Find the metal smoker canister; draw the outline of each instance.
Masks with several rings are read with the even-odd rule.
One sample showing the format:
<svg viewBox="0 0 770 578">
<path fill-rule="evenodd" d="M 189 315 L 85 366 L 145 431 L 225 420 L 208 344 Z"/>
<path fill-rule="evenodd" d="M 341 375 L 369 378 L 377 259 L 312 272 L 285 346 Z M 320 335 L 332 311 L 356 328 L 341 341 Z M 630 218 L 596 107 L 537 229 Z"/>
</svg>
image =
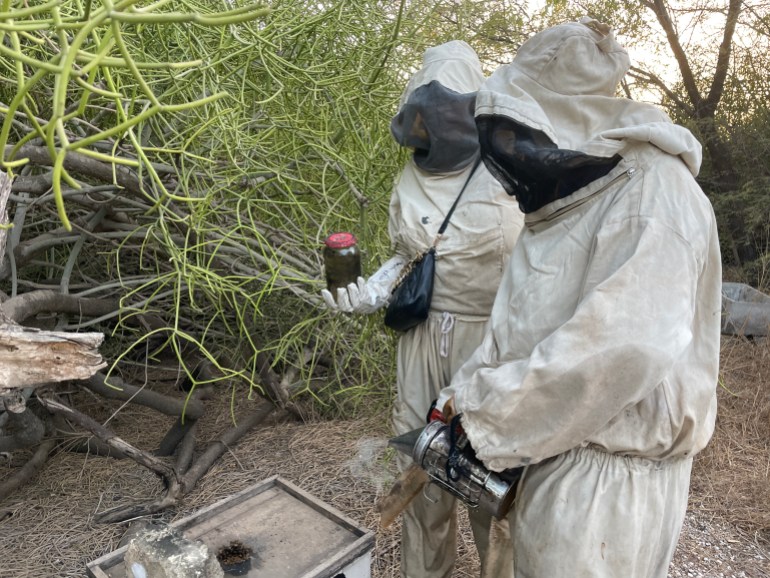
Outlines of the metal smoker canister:
<svg viewBox="0 0 770 578">
<path fill-rule="evenodd" d="M 489 471 L 476 457 L 469 443 L 464 445 L 455 470 L 459 477 L 455 482 L 447 477 L 447 461 L 450 451 L 449 426 L 440 421 L 432 421 L 424 429 L 413 448 L 413 459 L 429 474 L 433 482 L 460 499 L 472 508 L 481 508 L 500 520 L 507 514 L 513 503 L 516 491 L 516 484 L 520 475 L 520 469 L 508 470 L 502 474 Z"/>
</svg>

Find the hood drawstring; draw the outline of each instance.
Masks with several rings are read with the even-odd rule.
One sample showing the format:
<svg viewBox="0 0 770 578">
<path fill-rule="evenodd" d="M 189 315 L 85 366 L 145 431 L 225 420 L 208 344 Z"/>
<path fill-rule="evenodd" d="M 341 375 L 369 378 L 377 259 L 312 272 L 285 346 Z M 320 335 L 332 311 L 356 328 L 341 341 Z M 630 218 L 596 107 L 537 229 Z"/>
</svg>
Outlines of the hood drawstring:
<svg viewBox="0 0 770 578">
<path fill-rule="evenodd" d="M 440 327 L 441 331 L 441 337 L 439 353 L 442 358 L 447 358 L 449 353 L 449 339 L 455 323 L 455 316 L 448 312 L 444 311 L 442 314 L 442 318 Z"/>
</svg>

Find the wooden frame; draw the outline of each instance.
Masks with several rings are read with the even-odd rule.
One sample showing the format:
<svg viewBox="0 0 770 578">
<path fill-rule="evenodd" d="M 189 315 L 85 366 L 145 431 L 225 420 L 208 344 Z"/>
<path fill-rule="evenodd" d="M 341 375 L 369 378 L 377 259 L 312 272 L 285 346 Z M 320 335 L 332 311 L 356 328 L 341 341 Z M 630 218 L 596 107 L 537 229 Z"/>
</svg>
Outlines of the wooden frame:
<svg viewBox="0 0 770 578">
<path fill-rule="evenodd" d="M 172 527 L 182 531 L 185 537 L 205 542 L 212 550 L 227 538 L 228 528 L 237 533 L 239 517 L 248 521 L 258 516 L 260 505 L 266 512 L 265 518 L 274 521 L 279 515 L 279 511 L 267 512 L 271 508 L 289 506 L 301 511 L 299 516 L 307 527 L 298 527 L 292 519 L 292 512 L 287 511 L 282 519 L 290 533 L 285 539 L 302 541 L 303 548 L 284 553 L 294 558 L 304 556 L 306 564 L 298 574 L 286 574 L 281 578 L 331 578 L 357 559 L 368 554 L 374 547 L 374 532 L 360 527 L 339 511 L 324 503 L 295 485 L 277 476 L 273 476 L 230 497 L 220 501 L 174 523 Z M 118 549 L 87 564 L 88 576 L 92 578 L 121 578 L 128 575 L 122 565 L 127 545 Z M 334 534 L 334 547 L 323 552 L 325 544 L 317 542 L 320 557 L 314 564 L 310 553 L 313 539 L 322 540 Z M 267 575 L 258 567 L 252 569 L 246 576 L 254 578 L 265 577 L 278 578 L 274 570 L 266 569 Z M 274 534 L 278 529 L 274 526 L 254 528 L 255 532 Z"/>
</svg>

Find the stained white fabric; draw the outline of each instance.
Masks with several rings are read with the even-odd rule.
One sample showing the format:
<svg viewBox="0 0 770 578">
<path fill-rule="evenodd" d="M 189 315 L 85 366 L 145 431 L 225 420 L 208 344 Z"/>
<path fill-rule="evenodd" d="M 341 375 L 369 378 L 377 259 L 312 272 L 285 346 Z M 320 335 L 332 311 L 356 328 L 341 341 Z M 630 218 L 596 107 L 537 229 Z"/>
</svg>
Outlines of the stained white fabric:
<svg viewBox="0 0 770 578">
<path fill-rule="evenodd" d="M 402 95 L 400 105 L 404 104 L 415 89 L 434 81 L 440 82 L 444 87 L 461 94 L 475 92 L 485 79 L 481 68 L 481 64 L 475 51 L 464 41 L 454 40 L 437 46 L 428 48 L 424 54 L 421 68 L 411 77 Z"/>
<path fill-rule="evenodd" d="M 449 355 L 448 343 L 450 334 L 454 326 L 455 316 L 445 310 L 442 315 L 441 330 L 442 336 L 439 353 L 441 357 L 448 357 Z"/>
<path fill-rule="evenodd" d="M 709 203 L 679 160 L 640 145 L 635 152 L 629 149 L 620 165 L 609 175 L 574 195 L 578 203 L 554 217 L 552 205 L 528 216 L 528 224 L 513 255 L 492 314 L 490 334 L 442 397 L 454 391 L 457 410 L 464 412 L 463 424 L 480 458 L 496 470 L 539 462 L 581 444 L 593 443 L 611 452 L 622 452 L 656 459 L 691 456 L 704 447 L 712 434 L 716 408 L 715 391 L 719 344 L 721 271 L 716 226 Z"/>
<path fill-rule="evenodd" d="M 608 175 L 529 215 L 504 275 L 484 340 L 438 399 L 439 408 L 451 396 L 478 457 L 492 470 L 528 465 L 511 518 L 518 578 L 548 578 L 559 576 L 664 578 L 685 512 L 691 457 L 706 445 L 714 429 L 719 351 L 721 263 L 715 218 L 710 203 L 693 178 L 700 164 L 700 146 L 689 132 L 652 107 L 611 96 L 628 60 L 606 27 L 592 21 L 553 27 L 524 44 L 510 66 L 500 68 L 480 90 L 476 115 L 500 115 L 545 132 L 558 146 L 601 156 L 621 155 L 622 160 Z M 634 533 L 650 540 L 650 548 L 642 549 Z"/>
<path fill-rule="evenodd" d="M 666 578 L 676 543 L 685 515 L 692 458 L 658 461 L 615 455 L 589 448 L 577 448 L 527 469 L 519 489 L 516 506 L 509 516 L 516 562 L 515 578 L 577 577 L 604 578 Z"/>
<path fill-rule="evenodd" d="M 451 328 L 447 331 L 443 312 L 432 312 L 427 321 L 404 334 L 399 340 L 397 352 L 397 395 L 394 407 L 392 422 L 394 434 L 399 435 L 424 426 L 429 405 L 481 341 L 487 316 L 454 316 Z M 402 515 L 401 576 L 405 578 L 451 578 L 457 551 L 457 500 L 449 494 L 431 483 L 424 493 L 416 497 Z M 488 547 L 491 516 L 480 510 L 469 510 L 469 516 L 479 557 L 485 564 L 489 556 Z M 513 574 L 512 542 L 509 535 L 496 537 L 495 546 L 499 561 L 495 565 L 496 575 L 489 578 L 511 578 Z M 399 453 L 398 460 L 400 468 L 404 469 L 412 463 L 411 457 Z M 440 352 L 443 343 L 447 349 L 447 356 L 442 356 Z"/>
<path fill-rule="evenodd" d="M 627 131 L 631 127 L 653 127 L 660 123 L 670 124 L 670 120 L 664 112 L 656 107 L 627 99 L 614 97 L 618 81 L 625 73 L 629 65 L 628 55 L 615 39 L 611 30 L 604 34 L 597 33 L 594 28 L 602 28 L 590 18 L 584 23 L 568 23 L 553 27 L 537 34 L 521 46 L 511 64 L 499 67 L 479 89 L 476 102 L 476 116 L 493 115 L 503 116 L 545 133 L 559 148 L 574 150 L 601 157 L 612 157 L 624 146 L 622 133 L 604 131 Z M 687 159 L 688 165 L 695 165 L 695 174 L 700 162 L 700 145 L 692 138 L 691 146 L 695 148 Z M 641 135 L 639 140 L 650 140 Z"/>
<path fill-rule="evenodd" d="M 488 315 L 510 250 L 523 225 L 523 216 L 514 199 L 506 195 L 499 184 L 481 164 L 473 175 L 436 249 L 437 256 L 432 309 L 467 315 Z M 410 161 L 403 170 L 391 198 L 389 232 L 395 251 L 411 258 L 431 245 L 446 214 L 468 178 L 471 168 L 445 175 L 430 175 L 420 170 Z"/>
<path fill-rule="evenodd" d="M 481 165 L 469 184 L 444 236 L 438 244 L 434 290 L 429 320 L 406 333 L 400 338 L 398 348 L 397 397 L 393 420 L 395 433 L 400 434 L 424 426 L 428 408 L 457 369 L 480 342 L 483 329 L 506 262 L 523 223 L 523 217 L 515 203 Z M 451 576 L 456 554 L 456 499 L 433 486 L 430 497 L 418 496 L 402 517 L 402 546 L 401 573 L 404 578 L 441 578 Z M 410 162 L 404 170 L 395 188 L 391 204 L 390 229 L 395 249 L 405 254 L 416 254 L 432 242 L 445 213 L 467 178 L 468 170 L 448 176 L 432 176 L 422 172 Z M 470 512 L 474 538 L 482 560 L 486 558 L 490 517 L 482 512 Z M 512 575 L 513 560 L 509 559 L 507 564 L 502 564 L 500 578 Z M 506 543 L 501 539 L 495 546 L 506 550 Z M 399 462 L 405 468 L 409 460 Z"/>
<path fill-rule="evenodd" d="M 401 336 L 398 346 L 397 397 L 393 414 L 394 433 L 400 434 L 425 425 L 427 411 L 441 389 L 447 386 L 452 375 L 478 345 L 512 247 L 523 225 L 523 217 L 514 199 L 507 195 L 499 184 L 481 164 L 472 176 L 443 236 L 438 243 L 434 291 L 429 320 Z M 447 174 L 428 174 L 409 161 L 396 181 L 390 204 L 389 232 L 395 253 L 409 259 L 431 245 L 445 216 L 468 178 L 472 167 Z M 402 517 L 401 575 L 406 578 L 447 578 L 451 576 L 456 554 L 456 499 L 433 485 L 428 495 L 416 498 Z M 466 43 L 455 41 L 426 50 L 423 68 L 412 78 L 405 92 L 404 102 L 414 88 L 435 80 L 460 93 L 476 92 L 483 79 L 478 58 Z M 490 517 L 480 512 L 470 512 L 475 541 L 482 560 L 486 560 Z M 501 563 L 499 578 L 512 577 L 512 560 Z M 510 550 L 510 537 L 502 536 L 495 545 L 502 550 Z M 405 467 L 410 461 L 399 456 L 401 466 Z"/>
</svg>

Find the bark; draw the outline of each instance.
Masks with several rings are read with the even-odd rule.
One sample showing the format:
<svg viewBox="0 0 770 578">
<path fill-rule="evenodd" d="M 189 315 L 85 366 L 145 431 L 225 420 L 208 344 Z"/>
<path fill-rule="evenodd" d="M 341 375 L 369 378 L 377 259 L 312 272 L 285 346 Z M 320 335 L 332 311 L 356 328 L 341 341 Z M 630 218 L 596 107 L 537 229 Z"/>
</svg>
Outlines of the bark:
<svg viewBox="0 0 770 578">
<path fill-rule="evenodd" d="M 33 446 L 41 441 L 45 433 L 45 427 L 43 423 L 26 405 L 26 400 L 19 390 L 8 393 L 2 400 L 7 413 L 9 429 L 14 433 L 6 436 L 0 436 L 0 452 L 8 452 Z"/>
<path fill-rule="evenodd" d="M 0 307 L 9 320 L 21 324 L 26 320 L 42 312 L 50 312 L 72 314 L 88 317 L 97 317 L 117 311 L 120 307 L 118 300 L 110 299 L 82 298 L 49 290 L 39 290 L 23 294 L 5 301 Z"/>
<path fill-rule="evenodd" d="M 7 202 L 12 189 L 12 181 L 5 173 L 0 171 L 0 225 L 7 225 L 9 221 L 7 213 Z M 7 233 L 7 229 L 0 229 L 0 263 L 5 258 L 5 254 Z"/>
<path fill-rule="evenodd" d="M 86 436 L 83 432 L 75 430 L 70 423 L 60 415 L 53 415 L 52 420 L 54 435 L 58 440 L 61 450 L 71 452 L 82 453 L 95 456 L 114 458 L 118 460 L 125 459 L 127 456 L 116 450 L 92 435 Z"/>
<path fill-rule="evenodd" d="M 192 423 L 185 433 L 179 445 L 179 449 L 175 465 L 175 467 L 179 475 L 183 475 L 188 469 L 194 457 L 195 441 L 197 433 L 197 421 L 196 423 Z"/>
<path fill-rule="evenodd" d="M 201 401 L 193 396 L 186 399 L 176 399 L 145 388 L 141 388 L 127 384 L 117 377 L 109 377 L 110 385 L 106 383 L 107 377 L 101 373 L 97 373 L 85 381 L 82 385 L 92 391 L 106 398 L 130 402 L 149 407 L 165 415 L 182 416 L 194 420 L 200 418 L 204 412 L 204 407 Z"/>
<path fill-rule="evenodd" d="M 272 370 L 269 356 L 262 350 L 257 351 L 256 358 L 261 382 L 267 393 L 269 398 L 279 407 L 287 411 L 297 418 L 302 420 L 302 415 L 298 406 L 290 400 L 290 394 L 287 386 L 279 376 Z M 251 339 L 256 341 L 256 335 Z"/>
<path fill-rule="evenodd" d="M 110 446 L 96 437 L 91 436 L 85 439 L 81 438 L 67 443 L 63 449 L 69 452 L 82 453 L 91 456 L 105 457 L 117 460 L 122 460 L 128 457 L 122 452 Z"/>
<path fill-rule="evenodd" d="M 141 193 L 143 184 L 134 171 L 124 166 L 102 162 L 78 152 L 68 152 L 64 161 L 64 168 L 69 172 L 97 179 L 103 182 L 116 184 L 133 193 Z M 31 164 L 41 166 L 53 166 L 53 160 L 48 149 L 42 146 L 25 145 L 20 148 L 14 158 L 28 158 Z M 41 186 L 39 177 L 21 177 L 14 184 L 14 189 L 24 191 L 29 190 L 24 186 L 29 186 L 30 191 L 36 191 Z M 158 164 L 153 166 L 157 173 L 169 173 L 174 172 L 173 167 Z M 13 147 L 9 144 L 6 148 L 6 158 Z"/>
<path fill-rule="evenodd" d="M 263 403 L 252 412 L 240 418 L 236 426 L 225 431 L 218 439 L 211 442 L 206 450 L 193 463 L 182 479 L 182 485 L 186 492 L 190 491 L 198 481 L 222 455 L 231 446 L 237 443 L 243 436 L 269 416 L 274 410 L 274 406 L 269 403 Z"/>
<path fill-rule="evenodd" d="M 102 333 L 73 333 L 32 330 L 13 325 L 0 326 L 0 395 L 6 390 L 76 379 L 87 379 L 106 365 L 98 351 L 104 337 Z"/>
<path fill-rule="evenodd" d="M 174 470 L 150 454 L 136 448 L 116 435 L 111 431 L 86 415 L 60 402 L 50 398 L 38 395 L 38 399 L 43 406 L 51 412 L 61 416 L 73 422 L 87 430 L 110 446 L 118 450 L 141 465 L 149 469 L 165 479 L 170 486 L 178 481 Z"/>
<path fill-rule="evenodd" d="M 157 456 L 168 456 L 172 455 L 179 444 L 186 439 L 197 423 L 197 419 L 187 416 L 184 420 L 181 418 L 177 420 L 164 437 L 159 446 L 159 449 L 155 452 Z"/>
<path fill-rule="evenodd" d="M 202 402 L 195 393 L 185 399 L 179 399 L 167 396 L 145 388 L 141 388 L 127 384 L 117 377 L 110 377 L 110 386 L 106 382 L 106 376 L 100 373 L 85 381 L 82 385 L 102 397 L 139 404 L 148 407 L 166 415 L 180 416 L 179 418 L 166 434 L 155 454 L 162 457 L 172 455 L 178 445 L 186 435 L 188 431 L 203 414 L 205 410 Z"/>
<path fill-rule="evenodd" d="M 0 501 L 4 500 L 22 486 L 33 478 L 42 468 L 56 444 L 56 440 L 52 439 L 46 439 L 39 445 L 32 458 L 19 470 L 4 480 L 0 485 Z"/>
<path fill-rule="evenodd" d="M 174 470 L 179 477 L 174 484 L 167 484 L 167 489 L 164 495 L 157 500 L 145 504 L 124 506 L 106 511 L 96 516 L 96 521 L 100 523 L 119 523 L 130 519 L 154 514 L 177 504 L 179 500 L 193 489 L 199 480 L 222 455 L 226 451 L 240 440 L 243 436 L 260 423 L 274 410 L 274 405 L 267 403 L 263 403 L 256 409 L 240 419 L 238 425 L 225 431 L 218 439 L 210 443 L 208 447 L 198 458 L 194 459 L 189 469 L 182 476 L 179 469 Z M 181 448 L 177 463 L 181 469 L 193 454 L 195 426 L 188 431 Z"/>
</svg>

